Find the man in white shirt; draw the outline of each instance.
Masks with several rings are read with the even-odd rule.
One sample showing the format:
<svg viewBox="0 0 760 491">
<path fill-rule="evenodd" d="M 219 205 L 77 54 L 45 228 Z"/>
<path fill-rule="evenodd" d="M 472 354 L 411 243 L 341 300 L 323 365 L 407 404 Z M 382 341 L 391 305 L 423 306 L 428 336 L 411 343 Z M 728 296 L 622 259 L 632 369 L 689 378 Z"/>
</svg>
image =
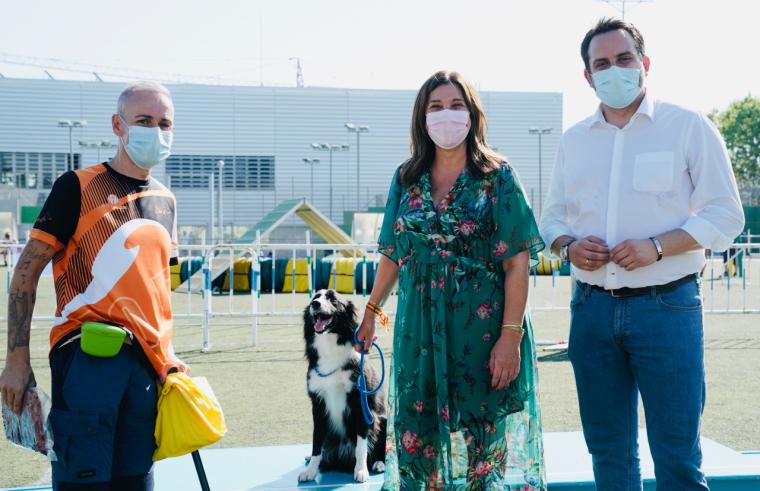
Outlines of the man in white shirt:
<svg viewBox="0 0 760 491">
<path fill-rule="evenodd" d="M 571 262 L 576 280 L 572 297 L 569 354 L 575 375 L 585 439 L 592 457 L 597 490 L 641 490 L 637 440 L 637 405 L 639 392 L 644 405 L 648 439 L 654 462 L 658 490 L 708 490 L 701 468 L 700 421 L 705 400 L 702 307 L 699 273 L 705 262 L 704 249 L 725 250 L 743 229 L 744 216 L 730 163 L 721 135 L 704 115 L 651 98 L 644 84 L 650 65 L 640 32 L 629 22 L 604 18 L 585 35 L 581 48 L 586 79 L 602 102 L 594 115 L 568 129 L 561 139 L 550 188 L 541 217 L 541 234 L 555 255 Z"/>
</svg>

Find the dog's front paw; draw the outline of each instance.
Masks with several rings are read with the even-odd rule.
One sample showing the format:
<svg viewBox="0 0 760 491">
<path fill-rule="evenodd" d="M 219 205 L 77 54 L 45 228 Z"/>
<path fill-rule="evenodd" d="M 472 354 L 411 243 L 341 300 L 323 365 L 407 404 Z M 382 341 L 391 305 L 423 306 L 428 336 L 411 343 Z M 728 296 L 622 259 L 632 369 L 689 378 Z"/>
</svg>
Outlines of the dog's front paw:
<svg viewBox="0 0 760 491">
<path fill-rule="evenodd" d="M 316 480 L 318 473 L 318 468 L 315 466 L 309 466 L 306 470 L 299 474 L 298 479 L 299 482 L 307 482 Z"/>
<path fill-rule="evenodd" d="M 304 471 L 299 474 L 298 479 L 299 482 L 315 481 L 319 473 L 319 466 L 321 459 L 319 455 L 317 456 L 313 456 L 309 459 L 309 463 L 307 467 Z"/>
<path fill-rule="evenodd" d="M 369 477 L 369 472 L 366 465 L 360 467 L 356 465 L 354 472 L 354 481 L 361 483 L 368 481 Z"/>
<path fill-rule="evenodd" d="M 376 461 L 372 466 L 372 471 L 376 473 L 383 473 L 385 470 L 385 465 L 383 461 Z"/>
</svg>

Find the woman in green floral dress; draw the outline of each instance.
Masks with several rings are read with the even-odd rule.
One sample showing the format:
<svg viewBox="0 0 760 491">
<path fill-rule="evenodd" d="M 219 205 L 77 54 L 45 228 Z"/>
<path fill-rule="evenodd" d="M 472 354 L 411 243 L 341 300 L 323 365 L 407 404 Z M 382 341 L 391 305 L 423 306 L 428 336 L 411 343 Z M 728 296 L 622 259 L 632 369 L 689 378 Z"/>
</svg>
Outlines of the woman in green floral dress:
<svg viewBox="0 0 760 491">
<path fill-rule="evenodd" d="M 438 72 L 424 83 L 417 96 L 412 119 L 412 157 L 394 173 L 378 247 L 382 256 L 369 302 L 380 306 L 398 278 L 398 302 L 394 336 L 393 368 L 389 392 L 388 437 L 384 489 L 414 491 L 423 489 L 546 490 L 540 412 L 537 397 L 537 372 L 533 331 L 526 309 L 530 266 L 544 246 L 514 169 L 485 144 L 486 121 L 476 90 L 455 72 Z M 358 336 L 360 340 L 372 340 L 375 328 L 374 314 L 367 309 Z"/>
</svg>

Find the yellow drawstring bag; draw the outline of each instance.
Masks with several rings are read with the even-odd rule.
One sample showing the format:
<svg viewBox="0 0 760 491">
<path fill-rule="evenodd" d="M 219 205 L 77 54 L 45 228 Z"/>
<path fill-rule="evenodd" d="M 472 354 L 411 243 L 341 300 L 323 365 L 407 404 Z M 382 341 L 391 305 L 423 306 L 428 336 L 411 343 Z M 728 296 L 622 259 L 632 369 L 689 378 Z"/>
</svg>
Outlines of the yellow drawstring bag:
<svg viewBox="0 0 760 491">
<path fill-rule="evenodd" d="M 185 455 L 219 440 L 227 431 L 222 410 L 208 383 L 201 377 L 191 378 L 185 374 L 179 372 L 168 375 L 159 395 L 156 426 L 154 435 L 157 447 L 153 456 L 153 461 L 157 461 L 170 457 Z"/>
</svg>

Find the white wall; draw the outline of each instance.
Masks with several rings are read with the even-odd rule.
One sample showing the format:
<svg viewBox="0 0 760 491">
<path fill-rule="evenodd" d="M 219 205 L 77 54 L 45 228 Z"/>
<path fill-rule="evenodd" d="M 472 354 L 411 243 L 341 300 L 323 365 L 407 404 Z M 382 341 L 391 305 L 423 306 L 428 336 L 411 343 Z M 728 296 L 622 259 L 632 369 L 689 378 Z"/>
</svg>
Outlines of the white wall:
<svg viewBox="0 0 760 491">
<path fill-rule="evenodd" d="M 243 191 L 223 190 L 225 221 L 252 225 L 279 201 L 295 196 L 311 198 L 310 170 L 301 160 L 305 157 L 322 159 L 314 174 L 314 204 L 327 214 L 330 188 L 328 153 L 310 149 L 310 143 L 349 144 L 349 152 L 335 152 L 333 163 L 333 219 L 341 223 L 343 206 L 352 211 L 356 204 L 356 136 L 347 132 L 343 123 L 351 122 L 370 126 L 370 132 L 361 135 L 361 206 L 383 204 L 394 168 L 408 156 L 409 123 L 415 91 L 361 90 L 326 88 L 283 88 L 236 86 L 168 85 L 174 96 L 176 115 L 173 154 L 275 155 L 276 186 L 274 191 Z M 77 140 L 117 142 L 111 131 L 110 118 L 123 83 L 10 79 L 0 79 L 0 151 L 68 152 L 68 130 L 56 126 L 59 119 L 86 119 L 89 126 L 73 132 L 75 152 L 81 152 L 86 166 L 97 162 L 97 150 L 78 148 Z M 525 93 L 483 92 L 482 97 L 488 119 L 490 144 L 508 156 L 518 171 L 528 194 L 538 203 L 538 137 L 527 134 L 530 127 L 552 127 L 554 133 L 543 138 L 543 192 L 547 190 L 554 156 L 562 127 L 562 95 L 557 93 Z M 208 190 L 174 189 L 178 199 L 180 225 L 207 225 L 210 216 Z M 156 169 L 155 176 L 164 181 L 164 169 Z M 102 161 L 114 150 L 103 150 Z"/>
</svg>

